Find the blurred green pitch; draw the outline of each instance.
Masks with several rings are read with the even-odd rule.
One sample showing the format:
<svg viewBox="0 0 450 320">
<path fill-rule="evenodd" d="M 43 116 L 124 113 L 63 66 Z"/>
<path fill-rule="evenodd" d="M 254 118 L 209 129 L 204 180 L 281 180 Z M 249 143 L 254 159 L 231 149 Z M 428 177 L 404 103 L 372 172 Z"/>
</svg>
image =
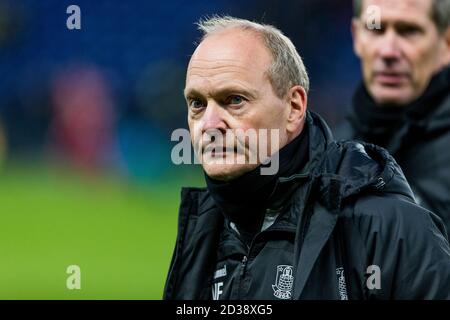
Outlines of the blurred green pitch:
<svg viewBox="0 0 450 320">
<path fill-rule="evenodd" d="M 177 180 L 167 177 L 161 181 L 145 186 L 139 186 L 115 179 L 81 177 L 77 174 L 39 168 L 27 168 L 2 169 L 0 173 L 0 299 L 161 299 L 164 283 L 175 242 L 180 186 L 192 183 L 178 176 Z M 81 290 L 69 290 L 66 286 L 66 268 L 73 264 L 81 267 Z"/>
</svg>

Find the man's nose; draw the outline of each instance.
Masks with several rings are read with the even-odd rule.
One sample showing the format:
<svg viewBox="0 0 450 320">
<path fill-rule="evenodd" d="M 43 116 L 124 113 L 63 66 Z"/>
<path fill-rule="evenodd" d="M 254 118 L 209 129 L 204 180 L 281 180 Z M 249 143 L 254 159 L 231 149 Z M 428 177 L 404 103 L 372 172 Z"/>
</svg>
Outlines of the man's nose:
<svg viewBox="0 0 450 320">
<path fill-rule="evenodd" d="M 225 113 L 226 113 L 225 109 L 215 102 L 208 102 L 205 112 L 202 118 L 202 131 L 205 132 L 212 130 L 218 130 L 225 134 L 227 126 L 225 119 Z"/>
<path fill-rule="evenodd" d="M 378 50 L 379 57 L 388 62 L 393 62 L 397 60 L 401 57 L 401 51 L 398 38 L 395 32 L 390 30 L 385 33 L 382 39 L 380 39 Z"/>
</svg>

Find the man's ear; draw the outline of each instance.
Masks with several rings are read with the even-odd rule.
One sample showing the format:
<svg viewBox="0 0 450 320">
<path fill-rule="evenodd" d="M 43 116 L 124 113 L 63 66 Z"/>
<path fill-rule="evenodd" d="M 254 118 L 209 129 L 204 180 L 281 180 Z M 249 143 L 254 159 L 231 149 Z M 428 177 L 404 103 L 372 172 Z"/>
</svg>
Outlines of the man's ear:
<svg viewBox="0 0 450 320">
<path fill-rule="evenodd" d="M 294 135 L 298 133 L 303 129 L 304 121 L 306 117 L 307 103 L 307 94 L 305 90 L 302 86 L 297 85 L 293 87 L 288 91 L 287 98 L 290 106 L 287 121 L 287 125 L 286 129 L 289 133 Z"/>
<path fill-rule="evenodd" d="M 444 52 L 445 50 L 443 62 L 444 60 L 444 66 L 450 64 L 450 27 L 448 27 L 444 34 L 445 45 Z"/>
<path fill-rule="evenodd" d="M 360 30 L 361 20 L 358 18 L 352 18 L 351 25 L 351 32 L 353 40 L 353 49 L 355 54 L 359 57 L 361 56 L 361 47 L 360 34 Z"/>
</svg>

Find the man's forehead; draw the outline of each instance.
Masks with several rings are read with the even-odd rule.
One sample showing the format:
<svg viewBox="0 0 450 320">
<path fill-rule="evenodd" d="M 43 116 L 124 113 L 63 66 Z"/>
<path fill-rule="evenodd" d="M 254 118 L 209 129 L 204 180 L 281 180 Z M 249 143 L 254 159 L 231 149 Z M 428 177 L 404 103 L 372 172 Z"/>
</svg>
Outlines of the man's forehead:
<svg viewBox="0 0 450 320">
<path fill-rule="evenodd" d="M 201 42 L 194 52 L 188 67 L 202 67 L 219 68 L 224 65 L 229 65 L 235 67 L 249 68 L 256 67 L 266 67 L 271 61 L 271 56 L 261 39 L 253 32 L 236 29 L 231 29 L 214 34 L 209 36 Z"/>
<path fill-rule="evenodd" d="M 203 59 L 199 58 L 193 56 L 189 63 L 188 70 L 192 69 L 194 70 L 200 68 L 210 68 L 214 69 L 219 68 L 226 66 L 234 67 L 235 68 L 250 69 L 251 66 L 249 64 L 243 63 L 242 59 L 231 59 L 216 57 L 212 57 Z"/>
<path fill-rule="evenodd" d="M 198 46 L 193 55 L 189 64 L 187 72 L 187 82 L 194 80 L 198 81 L 202 79 L 214 80 L 233 79 L 250 82 L 254 82 L 263 77 L 272 61 L 271 55 L 260 39 L 248 32 L 237 30 L 228 31 L 208 37 Z"/>
<path fill-rule="evenodd" d="M 231 59 L 227 60 L 206 60 L 198 59 L 196 60 L 192 60 L 188 68 L 186 82 L 185 94 L 193 90 L 203 90 L 207 88 L 217 90 L 233 87 L 238 87 L 249 90 L 260 85 L 265 73 L 265 70 L 260 70 L 255 68 L 250 65 L 245 65 L 240 62 Z"/>
<path fill-rule="evenodd" d="M 246 74 L 256 70 L 252 70 L 252 66 L 243 62 L 242 60 L 236 59 L 221 59 L 217 58 L 207 59 L 199 59 L 194 57 L 189 64 L 187 72 L 187 76 L 199 76 L 204 77 L 217 75 L 217 76 L 229 74 Z"/>
<path fill-rule="evenodd" d="M 362 16 L 365 16 L 366 10 L 371 6 L 375 6 L 379 8 L 381 14 L 381 18 L 389 18 L 393 14 L 401 14 L 406 16 L 411 14 L 420 15 L 425 17 L 429 17 L 429 15 L 432 3 L 433 0 L 363 0 Z M 369 13 L 369 11 L 366 12 Z"/>
</svg>

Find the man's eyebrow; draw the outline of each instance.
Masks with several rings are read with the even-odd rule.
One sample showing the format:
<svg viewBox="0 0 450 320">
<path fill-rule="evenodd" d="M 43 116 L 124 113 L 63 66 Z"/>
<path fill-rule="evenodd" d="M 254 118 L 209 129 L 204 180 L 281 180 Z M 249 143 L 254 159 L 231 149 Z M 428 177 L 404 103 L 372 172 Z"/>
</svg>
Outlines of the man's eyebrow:
<svg viewBox="0 0 450 320">
<path fill-rule="evenodd" d="M 401 21 L 397 21 L 394 25 L 396 26 L 394 27 L 400 28 L 411 27 L 419 29 L 423 29 L 423 26 L 421 24 L 414 21 L 407 21 L 399 20 Z"/>
<path fill-rule="evenodd" d="M 257 95 L 257 94 L 256 90 L 252 90 L 252 89 L 234 85 L 229 85 L 231 86 L 226 86 L 217 88 L 213 90 L 212 95 L 214 96 L 218 96 L 230 94 L 235 93 L 247 95 L 252 99 L 256 99 Z M 187 88 L 184 90 L 184 94 L 185 98 L 192 97 L 203 97 L 204 95 L 194 88 Z"/>
<path fill-rule="evenodd" d="M 183 92 L 185 98 L 193 96 L 202 96 L 202 94 L 200 92 L 193 88 L 185 88 Z"/>
<path fill-rule="evenodd" d="M 418 28 L 423 29 L 423 25 L 419 22 L 410 20 L 398 20 L 382 19 L 381 22 L 381 26 L 384 27 L 391 25 L 395 27 L 395 28 L 400 27 L 414 27 Z"/>
<path fill-rule="evenodd" d="M 236 93 L 247 95 L 251 98 L 255 99 L 258 93 L 254 90 L 240 86 L 233 85 L 229 85 L 229 86 L 220 87 L 215 90 L 215 94 L 220 95 L 224 95 Z"/>
</svg>

